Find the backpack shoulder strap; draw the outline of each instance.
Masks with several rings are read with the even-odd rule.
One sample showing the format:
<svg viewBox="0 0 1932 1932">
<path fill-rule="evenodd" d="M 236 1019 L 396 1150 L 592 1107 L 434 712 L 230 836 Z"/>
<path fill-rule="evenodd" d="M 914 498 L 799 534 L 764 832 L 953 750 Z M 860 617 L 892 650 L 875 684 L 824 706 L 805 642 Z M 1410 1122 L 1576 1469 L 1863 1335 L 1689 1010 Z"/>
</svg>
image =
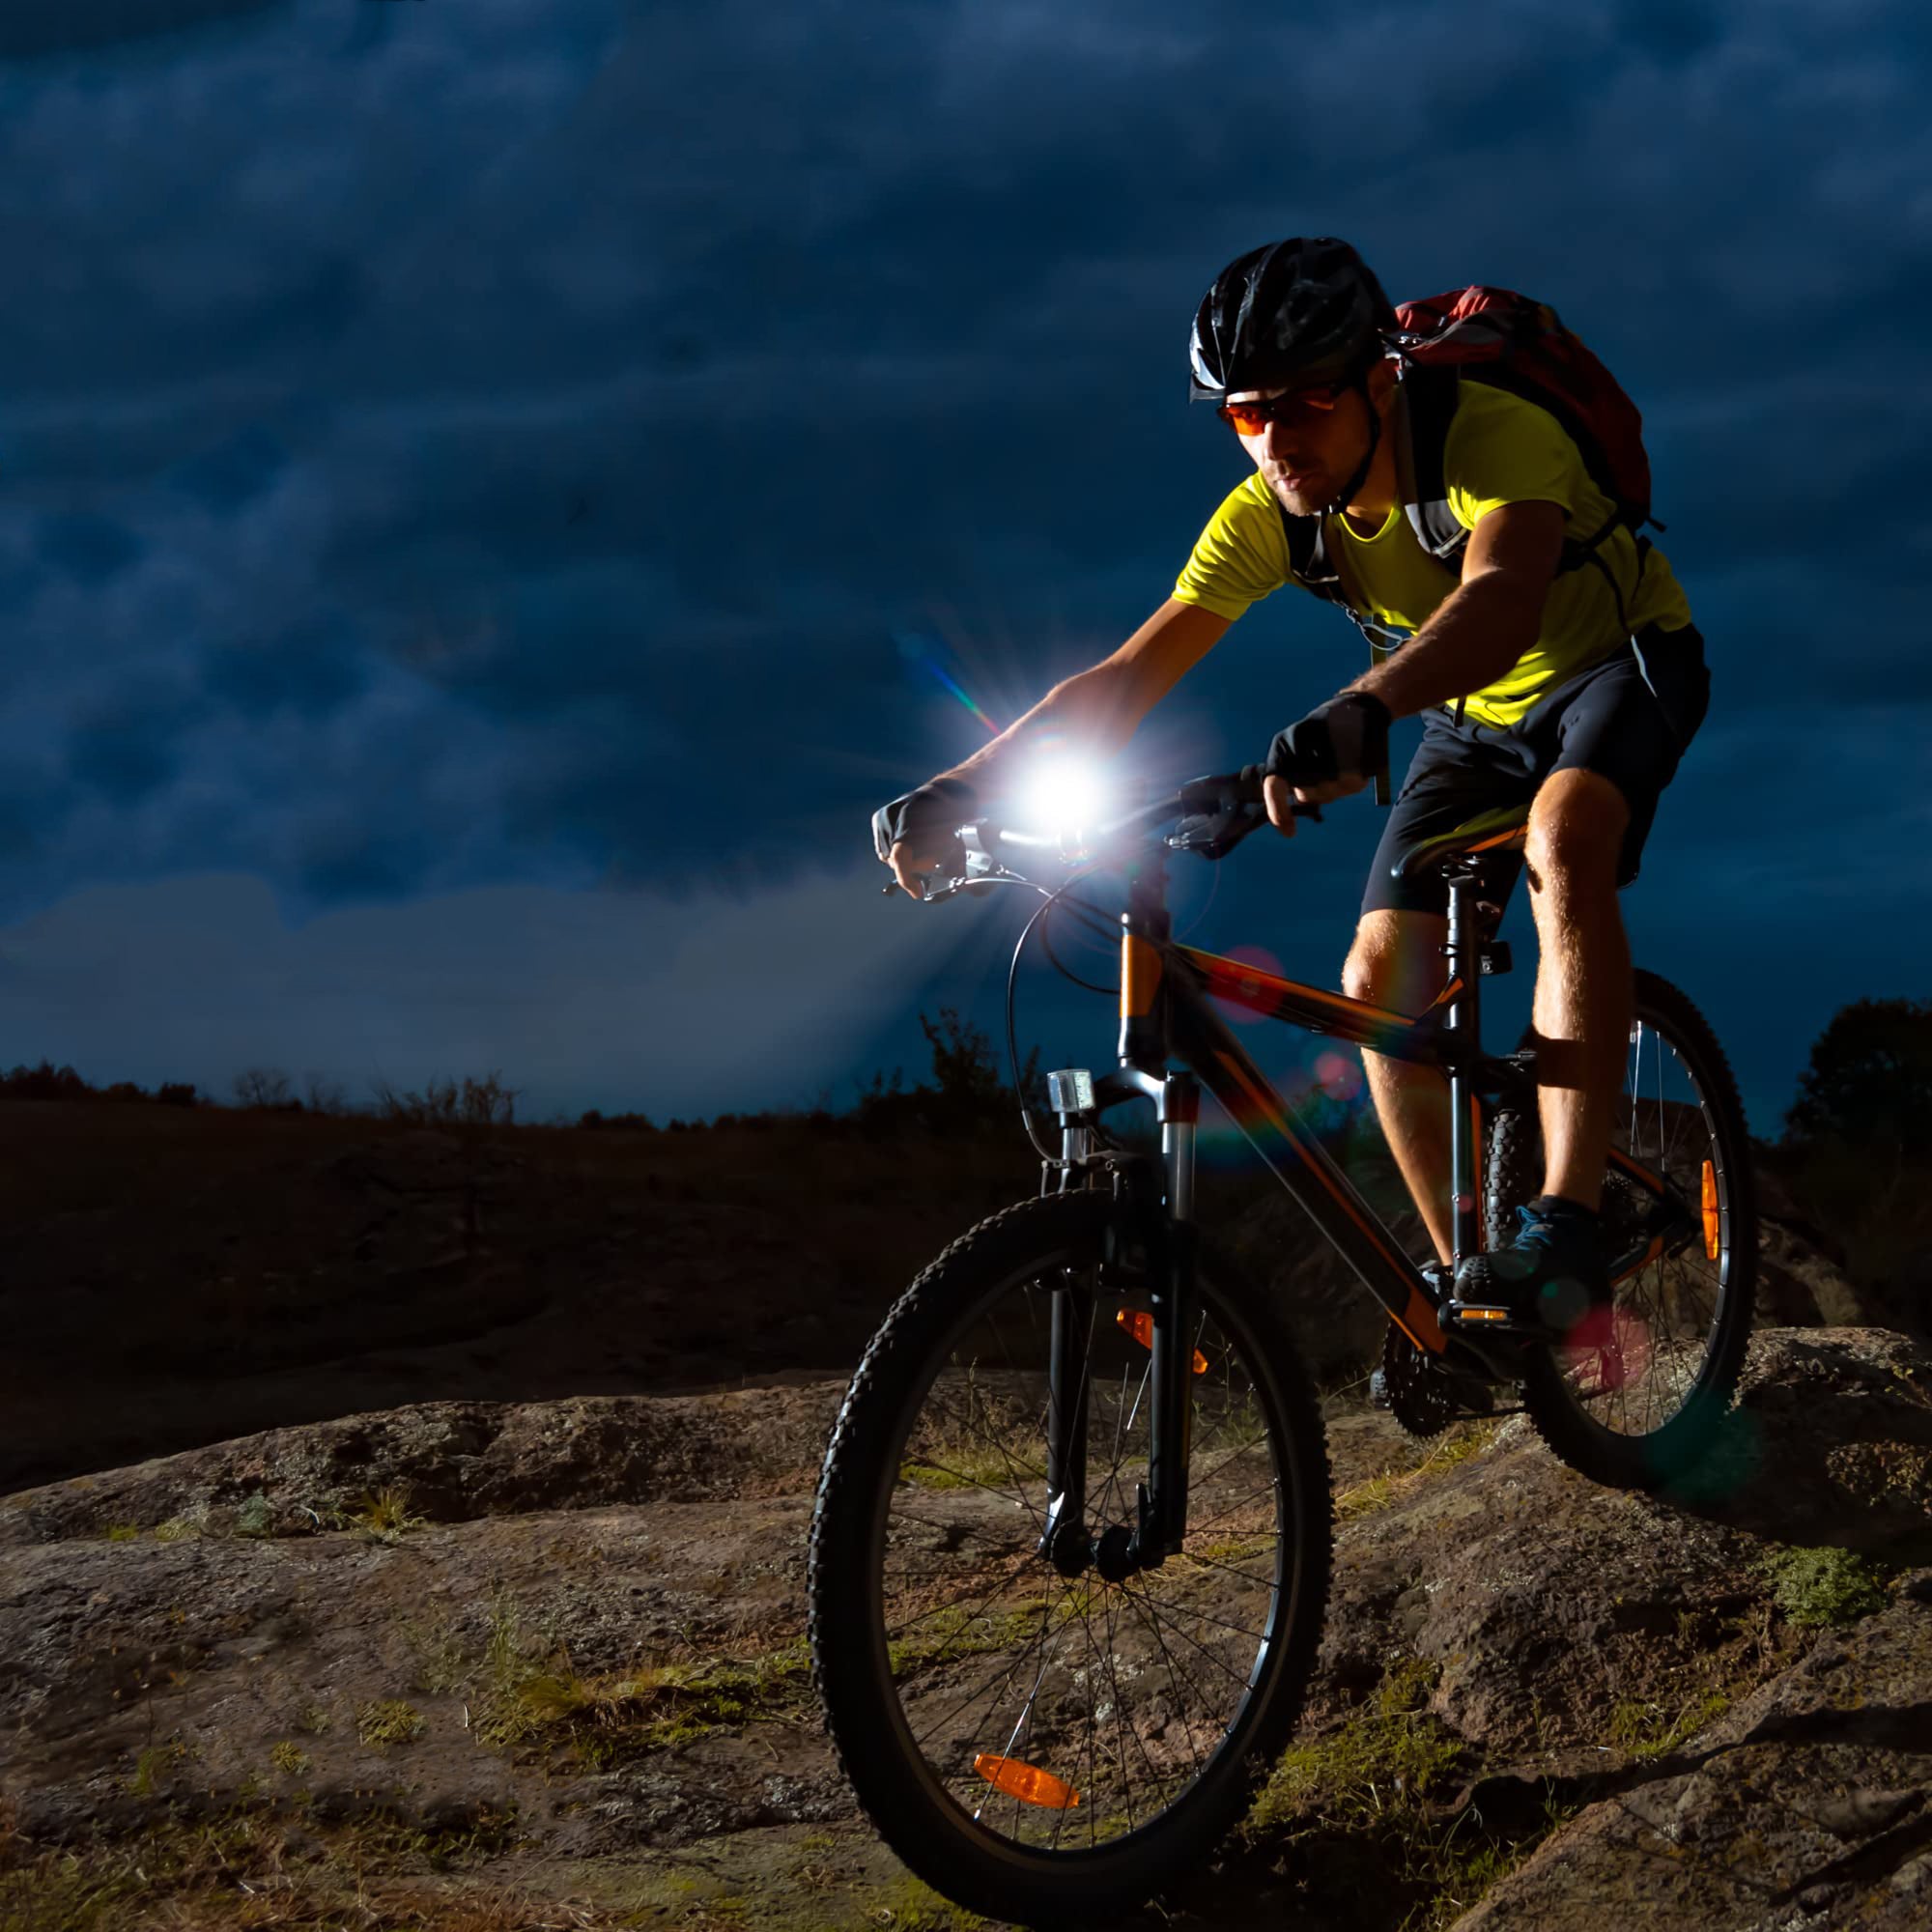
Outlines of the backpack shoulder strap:
<svg viewBox="0 0 1932 1932">
<path fill-rule="evenodd" d="M 1285 532 L 1291 573 L 1297 583 L 1327 601 L 1346 604 L 1346 593 L 1328 549 L 1321 516 L 1293 516 L 1277 497 L 1276 502 Z"/>
<path fill-rule="evenodd" d="M 1332 554 L 1326 542 L 1325 521 L 1321 516 L 1304 517 L 1293 515 L 1277 499 L 1286 536 L 1290 567 L 1295 582 L 1341 609 L 1370 643 L 1372 667 L 1385 660 L 1397 635 L 1365 617 L 1353 603 L 1358 588 L 1346 579 L 1339 554 Z M 1378 772 L 1374 775 L 1378 805 L 1388 806 L 1392 798 L 1386 755 Z"/>
<path fill-rule="evenodd" d="M 1454 368 L 1411 365 L 1402 384 L 1406 434 L 1397 441 L 1400 493 L 1407 519 L 1420 544 L 1432 556 L 1453 569 L 1458 565 L 1469 534 L 1456 517 L 1448 499 L 1444 470 L 1448 433 L 1461 398 L 1459 375 Z"/>
<path fill-rule="evenodd" d="M 1300 517 L 1292 514 L 1277 501 L 1286 535 L 1290 567 L 1295 582 L 1316 595 L 1338 606 L 1374 643 L 1378 637 L 1392 638 L 1380 625 L 1364 616 L 1357 607 L 1361 587 L 1350 577 L 1342 555 L 1332 550 L 1326 539 L 1325 521 L 1321 516 Z"/>
</svg>

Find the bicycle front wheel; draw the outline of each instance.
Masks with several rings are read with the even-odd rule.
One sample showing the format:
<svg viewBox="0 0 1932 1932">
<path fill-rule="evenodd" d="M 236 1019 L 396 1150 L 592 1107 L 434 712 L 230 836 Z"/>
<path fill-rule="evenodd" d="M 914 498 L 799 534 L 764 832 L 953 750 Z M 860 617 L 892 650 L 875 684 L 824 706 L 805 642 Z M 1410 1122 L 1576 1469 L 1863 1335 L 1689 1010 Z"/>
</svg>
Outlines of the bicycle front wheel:
<svg viewBox="0 0 1932 1932">
<path fill-rule="evenodd" d="M 1084 1418 L 1086 1522 L 1095 1533 L 1135 1524 L 1137 1486 L 1147 1479 L 1151 1404 L 1146 1280 L 1102 1268 L 1108 1219 L 1120 1211 L 1108 1195 L 1088 1191 L 1019 1204 L 966 1235 L 928 1267 L 898 1301 L 868 1348 L 833 1432 L 810 1537 L 810 1641 L 826 1723 L 859 1800 L 891 1847 L 921 1878 L 972 1910 L 1027 1922 L 1066 1923 L 1137 1905 L 1209 1855 L 1282 1746 L 1299 1707 L 1323 1618 L 1333 1520 L 1317 1402 L 1276 1309 L 1209 1258 L 1202 1259 L 1193 1357 L 1190 1510 L 1182 1552 L 1113 1584 L 1093 1568 L 1068 1577 L 1038 1553 L 1049 1510 L 1049 1397 L 1057 1331 Z"/>
<path fill-rule="evenodd" d="M 1604 1230 L 1612 1253 L 1624 1257 L 1609 1322 L 1583 1346 L 1533 1350 L 1525 1355 L 1521 1394 L 1532 1422 L 1554 1454 L 1594 1480 L 1616 1487 L 1657 1491 L 1688 1476 L 1713 1449 L 1741 1373 L 1751 1321 L 1757 1245 L 1754 1189 L 1744 1116 L 1728 1063 L 1706 1021 L 1688 996 L 1656 975 L 1637 970 L 1624 1086 L 1612 1125 L 1612 1151 L 1602 1201 Z M 1537 1193 L 1543 1179 L 1540 1133 L 1532 1117 L 1505 1110 L 1496 1116 L 1491 1134 L 1488 1239 L 1498 1246 L 1514 1233 L 1514 1208 Z M 1667 1240 L 1650 1238 L 1659 1198 L 1633 1171 L 1657 1178 L 1668 1191 L 1680 1224 Z"/>
</svg>

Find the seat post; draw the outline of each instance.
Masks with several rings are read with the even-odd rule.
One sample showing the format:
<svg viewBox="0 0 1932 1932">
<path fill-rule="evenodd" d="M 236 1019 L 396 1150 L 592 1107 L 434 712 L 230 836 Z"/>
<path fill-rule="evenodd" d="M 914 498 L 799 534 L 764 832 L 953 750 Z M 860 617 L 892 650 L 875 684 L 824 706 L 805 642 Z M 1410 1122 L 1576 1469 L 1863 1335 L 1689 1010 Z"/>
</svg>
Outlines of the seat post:
<svg viewBox="0 0 1932 1932">
<path fill-rule="evenodd" d="M 1449 925 L 1445 955 L 1449 983 L 1461 983 L 1447 1009 L 1451 1106 L 1450 1140 L 1455 1262 L 1460 1263 L 1482 1247 L 1480 1210 L 1482 1151 L 1481 1123 L 1474 1081 L 1481 1053 L 1480 996 L 1482 933 L 1478 929 L 1474 896 L 1480 874 L 1465 859 L 1443 867 L 1449 900 Z"/>
</svg>

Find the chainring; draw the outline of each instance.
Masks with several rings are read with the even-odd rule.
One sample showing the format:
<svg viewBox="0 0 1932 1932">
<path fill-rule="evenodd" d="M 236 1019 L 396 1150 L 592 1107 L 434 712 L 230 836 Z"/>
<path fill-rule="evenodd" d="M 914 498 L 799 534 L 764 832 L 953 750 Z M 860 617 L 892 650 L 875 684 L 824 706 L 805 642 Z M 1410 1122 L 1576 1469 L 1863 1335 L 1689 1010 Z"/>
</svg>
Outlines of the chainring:
<svg viewBox="0 0 1932 1932">
<path fill-rule="evenodd" d="M 1410 1435 L 1425 1438 L 1439 1433 L 1461 1414 L 1461 1406 L 1445 1378 L 1434 1369 L 1427 1355 L 1391 1321 L 1386 1328 L 1382 1360 L 1387 1403 L 1397 1422 Z"/>
</svg>

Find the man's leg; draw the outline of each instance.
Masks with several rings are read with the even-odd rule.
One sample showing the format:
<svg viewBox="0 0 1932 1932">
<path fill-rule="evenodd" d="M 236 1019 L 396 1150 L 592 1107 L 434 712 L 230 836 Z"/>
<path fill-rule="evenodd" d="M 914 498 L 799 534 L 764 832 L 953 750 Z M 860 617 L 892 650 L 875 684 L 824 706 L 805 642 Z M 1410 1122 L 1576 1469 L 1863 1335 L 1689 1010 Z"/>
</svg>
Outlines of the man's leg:
<svg viewBox="0 0 1932 1932">
<path fill-rule="evenodd" d="M 1540 954 L 1532 1012 L 1538 1057 L 1539 1104 L 1546 1157 L 1545 1193 L 1599 1209 L 1615 1106 L 1622 1090 L 1633 1001 L 1632 964 L 1614 887 L 1619 856 L 1631 811 L 1617 784 L 1595 772 L 1560 768 L 1539 788 L 1529 819 L 1525 857 Z"/>
<path fill-rule="evenodd" d="M 1448 1085 L 1441 1071 L 1365 1051 L 1362 1061 L 1382 1129 L 1441 1261 L 1453 1259 L 1454 1229 L 1448 1199 L 1450 1177 L 1450 1117 Z M 1446 982 L 1442 950 L 1448 928 L 1445 917 L 1415 911 L 1378 910 L 1363 914 L 1343 974 L 1343 990 L 1350 996 L 1410 1016 L 1423 1011 Z"/>
</svg>

